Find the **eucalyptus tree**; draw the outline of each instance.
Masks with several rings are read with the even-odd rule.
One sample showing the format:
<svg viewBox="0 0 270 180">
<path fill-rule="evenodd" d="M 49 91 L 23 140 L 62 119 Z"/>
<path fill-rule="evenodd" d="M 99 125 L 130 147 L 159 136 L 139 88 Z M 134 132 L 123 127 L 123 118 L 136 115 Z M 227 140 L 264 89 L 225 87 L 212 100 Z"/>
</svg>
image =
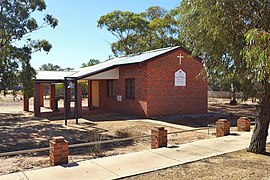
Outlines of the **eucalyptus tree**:
<svg viewBox="0 0 270 180">
<path fill-rule="evenodd" d="M 98 22 L 98 28 L 106 28 L 110 32 L 116 37 L 116 41 L 111 43 L 111 48 L 115 56 L 131 54 L 135 53 L 139 53 L 143 51 L 151 50 L 164 47 L 179 45 L 178 32 L 178 28 L 176 25 L 176 20 L 174 14 L 170 11 L 168 11 L 158 6 L 154 6 L 149 8 L 144 12 L 140 13 L 136 13 L 127 11 L 114 11 L 105 15 L 101 16 Z"/>
<path fill-rule="evenodd" d="M 75 69 L 73 68 L 68 67 L 66 68 L 62 68 L 61 66 L 52 64 L 53 63 L 49 63 L 41 65 L 41 68 L 40 66 L 39 70 L 48 71 L 71 71 Z"/>
<path fill-rule="evenodd" d="M 91 59 L 86 63 L 82 63 L 81 68 L 95 65 L 100 63 L 101 62 L 97 59 Z"/>
<path fill-rule="evenodd" d="M 134 53 L 138 47 L 138 44 L 140 44 L 140 41 L 136 41 L 141 34 L 142 34 L 142 30 L 146 25 L 146 21 L 138 14 L 132 12 L 126 11 L 121 11 L 117 10 L 102 16 L 100 18 L 98 21 L 98 27 L 101 28 L 105 28 L 113 34 L 117 39 L 117 41 L 111 44 L 111 48 L 114 54 L 117 56 L 117 55 L 128 54 Z"/>
<path fill-rule="evenodd" d="M 270 17 L 270 0 L 251 0 L 247 1 L 243 0 L 236 1 L 218 0 L 214 1 L 210 0 L 183 0 L 178 9 L 180 15 L 179 20 L 181 32 L 180 34 L 181 38 L 188 48 L 192 50 L 193 54 L 202 56 L 208 69 L 215 68 L 221 66 L 227 67 L 225 73 L 230 74 L 232 73 L 238 76 L 241 81 L 244 94 L 248 95 L 252 88 L 256 89 L 260 92 L 261 98 L 258 119 L 257 117 L 254 131 L 248 150 L 257 153 L 265 153 L 266 149 L 266 138 L 268 134 L 268 129 L 270 118 L 270 87 L 269 82 L 270 78 L 269 73 L 270 68 L 269 63 L 269 45 Z"/>
<path fill-rule="evenodd" d="M 23 85 L 25 93 L 29 96 L 31 96 L 33 87 L 33 81 L 35 77 L 35 70 L 31 66 L 30 62 L 31 58 L 31 54 L 37 51 L 44 51 L 48 52 L 53 46 L 46 40 L 40 40 L 32 39 L 30 35 L 34 32 L 46 26 L 50 26 L 53 28 L 57 26 L 58 22 L 52 15 L 47 14 L 40 23 L 35 19 L 33 14 L 37 12 L 41 12 L 46 9 L 46 5 L 44 0 L 0 0 L 0 71 L 0 90 L 4 90 L 13 83 L 17 83 L 18 76 Z M 18 71 L 20 67 L 22 70 Z"/>
</svg>

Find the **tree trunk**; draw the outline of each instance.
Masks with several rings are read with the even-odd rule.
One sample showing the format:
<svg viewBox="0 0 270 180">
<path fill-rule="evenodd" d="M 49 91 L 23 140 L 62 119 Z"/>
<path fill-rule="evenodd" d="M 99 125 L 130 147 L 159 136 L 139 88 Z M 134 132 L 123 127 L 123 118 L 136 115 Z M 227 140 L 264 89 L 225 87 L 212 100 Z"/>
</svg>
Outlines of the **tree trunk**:
<svg viewBox="0 0 270 180">
<path fill-rule="evenodd" d="M 255 124 L 254 132 L 253 133 L 250 144 L 247 150 L 250 152 L 264 154 L 266 151 L 266 142 L 268 134 L 268 131 L 270 119 L 270 84 L 266 81 L 265 80 L 264 87 L 264 91 L 261 98 L 262 98 L 261 101 L 260 105 L 258 118 L 256 119 Z"/>
</svg>

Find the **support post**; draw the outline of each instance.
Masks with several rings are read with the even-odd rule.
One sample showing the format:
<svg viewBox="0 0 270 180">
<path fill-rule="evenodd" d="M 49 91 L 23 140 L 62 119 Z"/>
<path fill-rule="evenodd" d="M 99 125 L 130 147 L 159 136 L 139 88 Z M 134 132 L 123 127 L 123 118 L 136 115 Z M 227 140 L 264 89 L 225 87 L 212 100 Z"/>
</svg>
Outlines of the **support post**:
<svg viewBox="0 0 270 180">
<path fill-rule="evenodd" d="M 65 125 L 67 125 L 67 111 L 68 113 L 67 107 L 68 109 L 67 105 L 68 101 L 68 91 L 67 87 L 68 85 L 67 78 L 64 78 L 64 115 Z"/>
<path fill-rule="evenodd" d="M 71 112 L 71 106 L 70 108 L 71 100 L 70 102 L 71 98 L 71 89 L 69 88 L 67 88 L 67 102 L 66 107 L 67 105 L 67 111 L 68 113 Z M 68 87 L 68 82 L 67 85 Z"/>
<path fill-rule="evenodd" d="M 50 109 L 54 110 L 52 109 L 54 109 L 54 105 L 55 93 L 55 84 L 50 84 Z"/>
<path fill-rule="evenodd" d="M 92 104 L 92 81 L 90 80 L 88 80 L 88 109 L 91 110 Z"/>
<path fill-rule="evenodd" d="M 23 98 L 23 110 L 25 111 L 29 111 L 29 98 L 25 93 L 24 91 Z"/>
<path fill-rule="evenodd" d="M 216 123 L 216 137 L 220 137 L 225 136 L 230 134 L 230 122 L 226 119 L 219 119 Z"/>
<path fill-rule="evenodd" d="M 39 117 L 41 115 L 40 108 L 40 83 L 38 82 L 35 83 L 34 96 L 34 115 L 35 117 Z"/>
<path fill-rule="evenodd" d="M 40 85 L 40 106 L 43 107 L 44 107 L 44 85 L 42 82 Z"/>
<path fill-rule="evenodd" d="M 78 109 L 78 117 L 81 117 L 82 113 L 82 87 L 79 83 L 77 86 L 78 90 L 77 88 L 77 95 Z"/>
<path fill-rule="evenodd" d="M 49 141 L 50 147 L 50 165 L 53 166 L 59 165 L 68 164 L 68 141 L 65 140 L 64 137 L 60 136 L 56 137 L 53 137 L 52 140 Z"/>
<path fill-rule="evenodd" d="M 78 83 L 76 78 L 74 79 L 75 93 L 75 114 L 76 124 L 78 124 L 78 97 L 79 99 L 78 94 Z"/>
<path fill-rule="evenodd" d="M 151 131 L 151 136 L 152 134 L 151 141 L 151 147 L 152 149 L 156 149 L 162 147 L 167 147 L 167 130 L 164 129 L 164 127 L 154 127 Z"/>
</svg>

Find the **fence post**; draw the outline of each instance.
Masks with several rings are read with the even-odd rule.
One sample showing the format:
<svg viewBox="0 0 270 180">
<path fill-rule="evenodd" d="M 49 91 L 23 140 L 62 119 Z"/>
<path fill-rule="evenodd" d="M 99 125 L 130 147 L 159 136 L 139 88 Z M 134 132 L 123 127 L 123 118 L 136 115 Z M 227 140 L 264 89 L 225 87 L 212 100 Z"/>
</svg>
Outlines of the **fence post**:
<svg viewBox="0 0 270 180">
<path fill-rule="evenodd" d="M 219 119 L 216 123 L 216 137 L 220 137 L 225 136 L 230 134 L 230 122 L 226 119 Z"/>
<path fill-rule="evenodd" d="M 68 141 L 65 140 L 63 136 L 56 136 L 58 137 L 53 137 L 51 141 L 50 139 L 49 145 L 50 143 L 50 165 L 53 166 L 65 164 L 68 164 Z"/>
<path fill-rule="evenodd" d="M 237 127 L 238 131 L 250 131 L 250 119 L 247 117 L 240 117 L 237 121 Z"/>
<path fill-rule="evenodd" d="M 151 136 L 152 134 L 151 141 L 151 147 L 152 149 L 156 149 L 162 147 L 167 147 L 167 130 L 164 129 L 164 127 L 153 127 L 155 128 L 151 129 Z"/>
</svg>

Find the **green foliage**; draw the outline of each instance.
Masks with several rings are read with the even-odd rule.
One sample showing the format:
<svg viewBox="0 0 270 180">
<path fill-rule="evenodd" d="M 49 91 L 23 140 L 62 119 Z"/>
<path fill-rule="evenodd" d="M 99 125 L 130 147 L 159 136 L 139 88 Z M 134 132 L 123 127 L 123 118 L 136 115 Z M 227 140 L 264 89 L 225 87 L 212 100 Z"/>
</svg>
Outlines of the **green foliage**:
<svg viewBox="0 0 270 180">
<path fill-rule="evenodd" d="M 41 68 L 40 66 L 39 70 L 48 71 L 71 71 L 75 69 L 73 68 L 68 67 L 66 68 L 62 68 L 62 67 L 58 65 L 53 65 L 52 63 L 49 63 L 41 65 Z"/>
<path fill-rule="evenodd" d="M 32 53 L 43 50 L 47 52 L 53 47 L 47 40 L 34 40 L 30 38 L 31 33 L 40 29 L 46 26 L 56 27 L 58 23 L 57 19 L 50 15 L 45 15 L 43 21 L 40 25 L 34 17 L 30 16 L 35 12 L 40 12 L 46 9 L 46 5 L 44 0 L 3 0 L 0 4 L 0 67 L 1 71 L 0 76 L 0 90 L 6 90 L 6 88 L 22 83 L 24 89 L 30 97 L 32 93 L 30 89 L 33 89 L 33 82 L 35 78 L 35 73 L 33 68 L 31 68 L 30 61 Z M 22 71 L 17 70 L 21 65 Z M 21 82 L 18 80 L 22 80 Z"/>
<path fill-rule="evenodd" d="M 248 151 L 259 153 L 265 153 L 267 133 L 270 119 L 270 112 L 269 108 L 270 104 L 270 73 L 270 54 L 269 49 L 270 45 L 270 0 L 231 1 L 223 0 L 203 0 L 184 0 L 178 9 L 180 16 L 179 21 L 181 25 L 181 36 L 183 41 L 189 49 L 192 49 L 194 54 L 202 56 L 208 69 L 221 69 L 225 76 L 233 75 L 241 83 L 241 87 L 244 92 L 245 98 L 256 93 L 260 95 L 259 113 L 255 125 L 254 131 Z"/>
<path fill-rule="evenodd" d="M 269 4 L 262 0 L 246 1 L 227 1 L 221 0 L 213 1 L 207 0 L 203 1 L 195 0 L 184 0 L 176 10 L 180 14 L 179 21 L 181 29 L 180 36 L 183 42 L 188 48 L 192 50 L 194 55 L 198 55 L 203 58 L 208 69 L 210 78 L 214 81 L 220 78 L 221 76 L 226 79 L 234 78 L 232 83 L 236 82 L 235 87 L 244 91 L 245 97 L 249 94 L 253 94 L 255 93 L 249 93 L 255 89 L 245 88 L 256 84 L 256 81 L 251 79 L 250 67 L 244 59 L 242 52 L 246 44 L 245 38 L 245 34 L 251 29 L 258 27 L 269 30 L 270 23 Z M 256 87 L 255 90 L 259 90 Z"/>
<path fill-rule="evenodd" d="M 83 63 L 81 66 L 81 68 L 95 65 L 100 63 L 101 62 L 97 59 L 90 59 L 87 63 Z"/>
<path fill-rule="evenodd" d="M 265 83 L 269 83 L 270 81 L 270 50 L 269 52 L 270 46 L 270 33 L 264 30 L 255 28 L 250 30 L 245 34 L 246 41 L 246 45 L 241 53 L 244 57 L 246 61 L 247 67 L 246 75 L 247 74 L 248 74 L 247 79 L 251 82 L 250 84 L 254 85 L 251 87 L 246 88 L 250 90 L 245 94 L 251 93 L 250 89 L 255 89 L 257 93 L 257 96 L 262 97 L 262 93 L 265 89 L 264 90 Z"/>
<path fill-rule="evenodd" d="M 64 83 L 60 83 L 62 84 L 56 84 L 55 88 L 56 92 L 56 97 L 60 97 L 63 98 L 64 96 Z M 82 90 L 82 95 L 83 97 L 87 97 L 88 93 L 88 84 L 85 82 L 79 82 L 80 86 L 81 84 Z M 75 90 L 76 89 L 72 88 L 70 90 L 71 95 L 74 95 L 75 94 Z"/>
<path fill-rule="evenodd" d="M 266 80 L 270 81 L 270 33 L 264 30 L 260 30 L 260 29 L 255 28 L 248 31 L 245 36 L 246 38 L 246 45 L 243 50 L 242 53 L 244 55 L 249 73 L 247 74 L 250 74 L 249 79 L 251 79 L 256 82 L 264 80 Z"/>
<path fill-rule="evenodd" d="M 180 45 L 178 38 L 178 29 L 175 18 L 178 15 L 172 11 L 169 12 L 162 8 L 157 6 L 148 8 L 145 12 L 139 13 L 135 13 L 127 11 L 114 11 L 105 15 L 101 16 L 98 22 L 98 28 L 105 28 L 114 35 L 117 39 L 117 41 L 111 44 L 111 48 L 115 56 L 122 55 L 137 53 L 148 50 L 171 46 Z"/>
<path fill-rule="evenodd" d="M 88 95 L 88 83 L 86 82 L 79 82 L 80 86 L 81 84 L 82 91 L 82 95 L 83 97 L 87 97 Z"/>
<path fill-rule="evenodd" d="M 36 71 L 31 67 L 30 62 L 31 61 L 22 61 L 21 66 L 22 64 L 22 69 L 20 74 L 19 75 L 19 82 L 23 84 L 24 89 L 24 93 L 29 97 L 32 97 L 34 95 L 34 78 L 36 74 Z M 29 81 L 29 77 L 32 77 L 33 79 L 30 79 Z"/>
<path fill-rule="evenodd" d="M 55 89 L 56 97 L 64 97 L 64 83 L 60 83 L 62 84 L 57 84 L 55 85 Z"/>
</svg>

